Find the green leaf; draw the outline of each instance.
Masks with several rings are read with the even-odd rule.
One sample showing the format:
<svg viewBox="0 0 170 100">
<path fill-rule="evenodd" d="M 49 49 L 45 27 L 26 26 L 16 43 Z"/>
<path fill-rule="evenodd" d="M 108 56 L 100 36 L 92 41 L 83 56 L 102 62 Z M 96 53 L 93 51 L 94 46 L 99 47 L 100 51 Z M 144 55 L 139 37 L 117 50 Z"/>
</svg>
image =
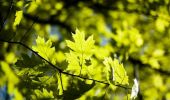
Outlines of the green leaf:
<svg viewBox="0 0 170 100">
<path fill-rule="evenodd" d="M 41 91 L 37 89 L 36 88 L 35 93 L 38 99 L 47 99 L 48 100 L 54 98 L 53 93 L 54 92 L 50 91 L 49 92 L 45 89 L 43 87 L 43 90 Z"/>
<path fill-rule="evenodd" d="M 83 70 L 84 72 L 81 74 L 85 74 L 86 72 L 82 69 L 85 69 L 83 68 L 90 65 L 90 61 L 89 63 L 88 61 L 94 52 L 93 53 L 94 43 L 93 36 L 91 36 L 86 39 L 85 38 L 85 34 L 84 32 L 80 32 L 77 28 L 76 30 L 76 34 L 73 34 L 73 37 L 74 41 L 66 40 L 66 42 L 67 46 L 71 49 L 69 53 L 66 53 L 66 60 L 67 60 L 69 64 L 68 66 L 68 70 L 71 70 L 75 72 L 76 73 L 81 73 L 81 70 Z"/>
<path fill-rule="evenodd" d="M 86 83 L 83 79 L 83 81 L 79 79 L 78 80 L 73 82 L 74 83 L 70 83 L 70 84 L 67 89 L 67 90 L 64 91 L 63 96 L 63 100 L 74 100 L 79 98 L 85 93 L 91 89 L 95 86 L 95 82 L 94 81 L 90 84 L 86 84 Z"/>
<path fill-rule="evenodd" d="M 30 58 L 28 55 L 24 54 L 22 54 L 22 60 L 17 60 L 16 64 L 15 62 L 16 67 L 25 68 L 32 68 L 38 65 L 43 63 L 44 62 L 40 59 L 39 59 L 34 55 L 33 54 Z"/>
<path fill-rule="evenodd" d="M 23 11 L 17 11 L 15 15 L 15 20 L 13 25 L 14 27 L 20 24 L 20 22 L 23 16 Z"/>
<path fill-rule="evenodd" d="M 126 72 L 123 66 L 123 64 L 120 64 L 118 60 L 116 59 L 112 60 L 112 58 L 110 57 L 106 58 L 105 58 L 104 62 L 103 62 L 106 67 L 107 79 L 111 84 L 118 83 L 119 84 L 126 85 L 130 84 L 128 82 L 128 75 L 127 77 Z"/>
<path fill-rule="evenodd" d="M 76 34 L 73 34 L 73 36 L 74 42 L 70 41 L 71 40 L 66 40 L 67 46 L 75 52 L 77 52 L 79 54 L 84 54 L 84 58 L 86 58 L 86 59 L 90 57 L 93 53 L 94 42 L 93 37 L 93 36 L 88 37 L 85 41 L 85 33 L 84 32 L 80 32 L 77 28 L 76 30 Z"/>
<path fill-rule="evenodd" d="M 38 36 L 38 38 L 36 40 L 36 46 L 32 46 L 32 49 L 37 52 L 38 52 L 39 56 L 40 55 L 47 60 L 54 64 L 56 64 L 57 58 L 56 60 L 57 56 L 56 58 L 57 55 L 55 51 L 55 49 L 56 48 L 52 47 L 52 43 L 51 40 L 47 40 L 49 41 L 45 42 L 44 38 L 42 38 Z"/>
</svg>

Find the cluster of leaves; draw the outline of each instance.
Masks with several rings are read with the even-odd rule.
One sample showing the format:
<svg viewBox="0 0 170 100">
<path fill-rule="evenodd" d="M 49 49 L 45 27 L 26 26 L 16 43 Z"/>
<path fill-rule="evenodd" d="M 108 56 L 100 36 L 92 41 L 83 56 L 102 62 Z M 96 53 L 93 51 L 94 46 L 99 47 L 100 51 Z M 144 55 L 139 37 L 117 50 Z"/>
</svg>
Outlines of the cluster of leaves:
<svg viewBox="0 0 170 100">
<path fill-rule="evenodd" d="M 17 61 L 15 64 L 17 69 L 16 70 L 17 74 L 22 80 L 20 84 L 21 91 L 25 96 L 26 98 L 35 99 L 49 99 L 60 98 L 65 100 L 69 98 L 70 99 L 76 99 L 82 96 L 84 93 L 93 88 L 98 80 L 91 78 L 92 76 L 88 73 L 89 67 L 93 67 L 94 68 L 92 58 L 93 53 L 94 55 L 94 43 L 93 36 L 88 37 L 86 41 L 85 38 L 85 33 L 78 30 L 76 30 L 76 32 L 73 36 L 74 42 L 70 41 L 71 40 L 66 40 L 67 46 L 71 49 L 69 53 L 66 53 L 65 59 L 67 60 L 68 64 L 69 65 L 65 68 L 67 69 L 61 71 L 62 70 L 54 69 L 58 67 L 59 66 L 53 67 L 54 66 L 55 66 L 57 62 L 56 58 L 57 54 L 54 47 L 52 47 L 52 43 L 49 39 L 46 43 L 43 38 L 39 37 L 36 40 L 36 45 L 31 47 L 34 54 L 31 55 L 31 57 L 25 54 L 22 55 L 22 59 Z M 106 72 L 104 75 L 98 74 L 96 75 L 98 76 L 102 76 L 102 79 L 107 76 L 105 74 L 107 74 L 108 83 L 104 83 L 113 87 L 114 86 L 119 86 L 128 85 L 128 77 L 124 68 L 122 64 L 119 64 L 119 62 L 116 58 L 113 62 L 111 58 L 106 58 L 104 62 L 106 69 L 104 72 Z M 77 77 L 81 78 L 74 81 L 70 83 L 73 85 L 69 85 L 71 78 L 67 78 L 68 76 L 63 76 L 64 72 L 65 74 L 68 75 Z M 137 87 L 133 87 L 133 93 L 131 98 L 133 98 L 137 96 L 137 91 L 134 90 L 139 88 Z M 93 82 L 89 84 L 85 82 L 84 77 L 86 77 L 86 80 L 92 80 Z M 6 67 L 5 70 L 2 64 L 2 70 L 3 68 L 5 73 L 6 72 L 13 73 L 9 71 L 5 71 L 8 69 Z M 35 54 L 39 55 L 40 59 L 36 57 Z M 96 70 L 94 69 L 90 69 L 91 71 L 89 72 L 92 72 Z M 11 77 L 13 77 L 9 74 L 6 74 Z M 65 71 L 66 70 L 66 71 L 69 73 L 65 73 Z M 71 72 L 75 74 L 70 74 Z M 11 82 L 15 84 L 17 83 L 13 82 Z M 80 74 L 78 75 L 76 76 L 76 74 Z M 125 87 L 123 88 L 127 88 L 129 87 Z M 91 64 L 86 64 L 89 63 Z M 53 66 L 50 65 L 52 64 Z M 11 89 L 10 87 L 9 90 Z"/>
<path fill-rule="evenodd" d="M 48 99 L 52 98 L 65 99 L 76 99 L 78 98 L 82 100 L 87 99 L 112 99 L 117 100 L 131 98 L 135 98 L 137 94 L 136 93 L 140 90 L 139 95 L 137 99 L 155 100 L 156 99 L 164 99 L 168 100 L 170 97 L 169 87 L 170 77 L 169 79 L 170 72 L 169 68 L 170 50 L 169 38 L 170 36 L 170 11 L 169 9 L 170 1 L 166 0 L 148 0 L 144 1 L 140 0 L 108 0 L 107 2 L 104 0 L 92 0 L 88 1 L 84 0 L 49 0 L 51 1 L 43 0 L 9 0 L 11 1 L 1 0 L 0 3 L 0 14 L 0 43 L 0 100 L 1 98 L 1 92 L 5 98 L 16 98 L 40 99 L 44 98 Z M 69 34 L 74 31 L 75 27 L 77 27 L 85 32 L 76 30 L 75 34 Z M 132 87 L 132 91 L 130 92 L 131 89 L 122 89 L 122 88 Z M 71 36 L 73 37 L 73 41 L 70 40 Z M 132 86 L 134 77 L 134 85 Z M 140 82 L 140 86 L 138 86 L 138 82 Z M 131 93 L 131 96 L 127 95 Z M 97 81 L 90 80 L 92 79 Z"/>
</svg>

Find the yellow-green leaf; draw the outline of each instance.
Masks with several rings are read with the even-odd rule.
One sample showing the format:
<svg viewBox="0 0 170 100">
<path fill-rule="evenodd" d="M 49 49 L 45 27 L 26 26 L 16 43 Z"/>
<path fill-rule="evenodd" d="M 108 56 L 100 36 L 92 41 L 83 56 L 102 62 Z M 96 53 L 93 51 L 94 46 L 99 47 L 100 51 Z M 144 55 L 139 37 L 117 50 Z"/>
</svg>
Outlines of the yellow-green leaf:
<svg viewBox="0 0 170 100">
<path fill-rule="evenodd" d="M 94 44 L 93 36 L 88 37 L 86 41 L 85 38 L 85 33 L 84 32 L 80 32 L 77 28 L 76 30 L 76 34 L 73 34 L 73 36 L 74 42 L 70 41 L 71 40 L 66 40 L 67 46 L 75 52 L 76 52 L 80 54 L 84 54 L 84 57 L 87 58 L 91 56 L 93 54 L 93 50 Z"/>
<path fill-rule="evenodd" d="M 44 87 L 42 91 L 41 91 L 37 89 L 36 88 L 35 93 L 37 97 L 38 98 L 40 99 L 45 98 L 52 98 L 50 99 L 54 98 L 53 93 L 52 91 L 47 91 Z"/>
<path fill-rule="evenodd" d="M 37 52 L 38 52 L 39 56 L 40 55 L 47 60 L 54 64 L 56 64 L 57 58 L 56 60 L 57 56 L 56 58 L 57 55 L 55 51 L 55 49 L 56 48 L 52 47 L 52 43 L 51 40 L 47 40 L 49 41 L 45 42 L 44 38 L 42 38 L 38 36 L 38 38 L 36 40 L 36 46 L 32 46 L 32 49 Z"/>
<path fill-rule="evenodd" d="M 20 24 L 20 22 L 23 16 L 23 11 L 17 11 L 15 15 L 15 20 L 13 25 L 14 27 Z"/>
<path fill-rule="evenodd" d="M 66 40 L 66 42 L 67 46 L 71 49 L 69 53 L 66 53 L 66 60 L 67 60 L 69 64 L 68 66 L 68 70 L 71 70 L 75 72 L 76 73 L 81 73 L 81 71 L 83 68 L 83 67 L 87 66 L 87 65 L 86 61 L 89 60 L 93 53 L 94 43 L 93 36 L 91 36 L 86 39 L 85 38 L 85 33 L 83 32 L 81 32 L 77 29 L 75 34 L 73 34 L 73 40 L 75 41 Z"/>
<path fill-rule="evenodd" d="M 112 60 L 112 58 L 110 57 L 106 58 L 105 58 L 104 62 L 103 62 L 106 67 L 107 76 L 107 80 L 111 83 L 113 84 L 116 83 L 124 85 L 128 85 L 129 84 L 128 81 L 128 75 L 127 77 L 126 72 L 123 66 L 123 64 L 120 64 L 118 60 L 116 59 Z"/>
</svg>

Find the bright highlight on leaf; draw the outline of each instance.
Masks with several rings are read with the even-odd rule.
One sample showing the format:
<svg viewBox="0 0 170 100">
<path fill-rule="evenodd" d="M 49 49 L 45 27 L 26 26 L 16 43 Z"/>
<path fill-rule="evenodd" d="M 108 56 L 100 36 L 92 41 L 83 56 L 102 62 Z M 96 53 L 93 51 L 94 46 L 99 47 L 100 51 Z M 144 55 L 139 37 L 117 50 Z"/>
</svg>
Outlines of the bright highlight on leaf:
<svg viewBox="0 0 170 100">
<path fill-rule="evenodd" d="M 118 60 L 116 59 L 112 60 L 112 58 L 110 57 L 106 58 L 105 58 L 104 62 L 103 62 L 106 67 L 107 77 L 107 79 L 110 83 L 115 84 L 113 83 L 118 83 L 124 85 L 128 85 L 129 84 L 128 81 L 128 75 L 127 77 L 126 72 L 123 66 L 123 64 L 120 64 Z"/>
<path fill-rule="evenodd" d="M 52 43 L 51 40 L 47 40 L 49 41 L 45 42 L 44 38 L 42 38 L 38 36 L 38 38 L 36 40 L 36 46 L 32 46 L 32 49 L 37 52 L 38 52 L 39 56 L 40 55 L 47 60 L 53 63 L 54 64 L 56 64 L 56 60 L 58 60 L 56 58 L 57 54 L 55 53 L 55 49 L 56 48 L 52 47 Z"/>
<path fill-rule="evenodd" d="M 37 89 L 36 91 L 35 89 L 35 93 L 36 95 L 39 99 L 46 98 L 51 98 L 49 99 L 54 98 L 53 93 L 52 91 L 47 91 L 44 87 L 42 91 L 41 91 Z"/>
<path fill-rule="evenodd" d="M 20 24 L 20 22 L 23 16 L 23 11 L 17 11 L 15 15 L 15 20 L 13 25 L 14 27 Z"/>
<path fill-rule="evenodd" d="M 134 84 L 132 88 L 131 95 L 131 99 L 135 99 L 136 98 L 139 91 L 139 85 L 137 79 L 134 79 Z"/>
</svg>

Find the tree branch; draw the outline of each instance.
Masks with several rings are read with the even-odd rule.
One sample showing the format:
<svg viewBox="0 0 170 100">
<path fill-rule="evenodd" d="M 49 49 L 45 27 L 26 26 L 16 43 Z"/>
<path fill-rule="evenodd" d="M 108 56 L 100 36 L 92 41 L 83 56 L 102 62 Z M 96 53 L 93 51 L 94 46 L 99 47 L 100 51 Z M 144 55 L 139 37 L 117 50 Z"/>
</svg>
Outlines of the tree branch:
<svg viewBox="0 0 170 100">
<path fill-rule="evenodd" d="M 59 73 L 60 73 L 71 76 L 79 78 L 86 80 L 89 80 L 97 82 L 102 84 L 109 85 L 111 85 L 107 82 L 105 82 L 103 81 L 97 80 L 90 78 L 83 77 L 79 75 L 70 74 L 70 73 L 64 71 L 58 67 L 54 65 L 50 62 L 44 58 L 40 55 L 39 56 L 38 52 L 35 51 L 31 49 L 31 48 L 24 44 L 20 42 L 14 42 L 10 41 L 0 40 L 0 42 L 7 42 L 7 43 L 20 45 L 24 47 L 29 50 L 36 55 L 49 64 L 50 66 L 59 71 Z M 123 85 L 119 84 L 114 84 L 112 85 L 116 86 L 126 89 L 132 89 L 129 87 L 127 87 Z"/>
<path fill-rule="evenodd" d="M 169 71 L 166 71 L 162 69 L 158 69 L 151 67 L 152 66 L 148 64 L 144 64 L 139 60 L 135 59 L 131 57 L 129 57 L 129 61 L 130 61 L 135 64 L 137 64 L 143 67 L 149 68 L 159 73 L 164 75 L 168 75 L 169 77 L 170 73 Z M 141 68 L 140 66 L 139 68 Z"/>
</svg>

